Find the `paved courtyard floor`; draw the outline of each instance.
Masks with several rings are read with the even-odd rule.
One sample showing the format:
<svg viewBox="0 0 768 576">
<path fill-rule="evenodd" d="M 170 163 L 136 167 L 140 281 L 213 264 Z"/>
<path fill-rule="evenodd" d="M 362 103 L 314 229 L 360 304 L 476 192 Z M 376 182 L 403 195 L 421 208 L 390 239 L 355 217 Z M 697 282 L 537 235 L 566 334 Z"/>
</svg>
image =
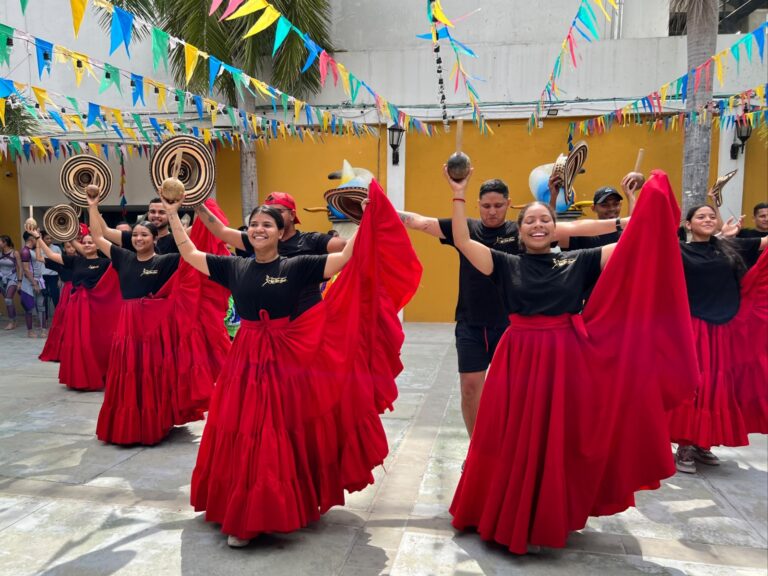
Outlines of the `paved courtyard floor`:
<svg viewBox="0 0 768 576">
<path fill-rule="evenodd" d="M 765 436 L 751 436 L 752 446 L 738 449 L 716 449 L 724 464 L 667 480 L 659 491 L 638 494 L 638 507 L 613 517 L 592 519 L 586 529 L 571 536 L 568 548 L 521 557 L 512 556 L 503 547 L 483 543 L 475 534 L 459 534 L 450 527 L 448 509 L 468 444 L 460 413 L 452 324 L 406 324 L 405 370 L 399 379 L 400 397 L 393 412 L 383 417 L 392 451 L 384 467 L 376 470 L 376 485 L 349 497 L 346 507 L 336 508 L 308 528 L 292 534 L 261 537 L 245 550 L 230 550 L 217 526 L 207 523 L 188 506 L 189 486 L 203 423 L 175 429 L 168 440 L 157 447 L 123 448 L 101 444 L 93 435 L 103 393 L 77 393 L 57 384 L 57 365 L 36 360 L 44 342 L 25 338 L 26 331 L 0 332 L 0 575 L 226 575 L 233 574 L 374 576 L 378 574 L 407 575 L 621 575 L 638 574 L 758 576 L 768 573 L 768 449 Z"/>
</svg>

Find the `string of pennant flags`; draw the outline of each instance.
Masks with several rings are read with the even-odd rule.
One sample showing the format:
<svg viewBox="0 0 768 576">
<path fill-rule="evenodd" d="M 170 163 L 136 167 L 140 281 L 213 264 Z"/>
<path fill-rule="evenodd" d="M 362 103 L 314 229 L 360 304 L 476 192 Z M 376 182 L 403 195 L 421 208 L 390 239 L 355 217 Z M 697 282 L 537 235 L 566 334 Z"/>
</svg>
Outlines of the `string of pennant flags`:
<svg viewBox="0 0 768 576">
<path fill-rule="evenodd" d="M 421 121 L 405 112 L 379 94 L 364 81 L 350 71 L 342 64 L 338 62 L 314 41 L 308 34 L 297 27 L 270 3 L 265 0 L 230 0 L 219 20 L 232 20 L 263 11 L 256 22 L 244 35 L 244 39 L 264 31 L 276 24 L 276 30 L 272 54 L 273 58 L 291 32 L 299 36 L 308 52 L 307 60 L 301 70 L 304 74 L 316 61 L 319 68 L 321 86 L 325 86 L 329 70 L 333 76 L 334 86 L 341 80 L 343 90 L 354 105 L 362 88 L 373 98 L 376 108 L 383 117 L 409 131 L 415 130 L 429 136 L 434 135 L 434 126 Z M 223 0 L 212 0 L 209 14 L 213 15 L 223 4 Z"/>
<path fill-rule="evenodd" d="M 639 99 L 629 103 L 613 111 L 593 118 L 580 121 L 577 126 L 580 134 L 588 134 L 605 131 L 605 127 L 641 119 L 641 108 L 644 113 L 660 116 L 664 115 L 664 106 L 670 101 L 686 102 L 691 81 L 693 82 L 692 93 L 698 92 L 703 86 L 711 91 L 715 76 L 720 87 L 724 86 L 725 63 L 730 56 L 736 64 L 736 74 L 740 72 L 741 51 L 745 53 L 749 62 L 752 62 L 755 46 L 761 61 L 764 61 L 766 36 L 768 32 L 768 21 L 743 36 L 727 48 L 713 55 L 691 71 L 663 85 L 657 90 Z M 688 118 L 703 123 L 709 113 L 704 109 L 688 112 Z M 763 102 L 768 91 L 768 84 L 754 87 L 752 96 Z M 731 96 L 727 102 L 729 109 L 734 107 L 736 98 L 747 99 L 747 92 Z M 686 119 L 683 111 L 670 116 Z M 726 106 L 720 101 L 717 105 L 718 112 L 722 113 L 721 107 Z M 681 121 L 669 120 L 673 123 Z"/>
<path fill-rule="evenodd" d="M 589 0 L 580 0 L 579 8 L 570 25 L 545 86 L 540 94 L 533 112 L 529 120 L 529 133 L 537 126 L 544 112 L 545 105 L 560 99 L 561 90 L 558 83 L 564 67 L 569 61 L 574 69 L 578 66 L 576 57 L 577 37 L 580 37 L 588 42 L 599 41 L 600 37 L 597 26 L 598 22 L 597 14 L 591 5 Z M 615 0 L 591 0 L 609 22 L 618 10 L 618 6 Z"/>
<path fill-rule="evenodd" d="M 454 28 L 455 24 L 446 15 L 439 0 L 427 0 L 427 18 L 430 24 L 430 33 L 417 35 L 419 39 L 431 40 L 434 54 L 438 81 L 438 93 L 442 119 L 445 131 L 449 129 L 444 80 L 442 76 L 443 68 L 443 62 L 440 50 L 440 41 L 447 39 L 455 57 L 455 62 L 450 77 L 454 83 L 454 93 L 458 92 L 460 80 L 463 84 L 472 110 L 472 119 L 477 125 L 482 134 L 494 134 L 480 110 L 479 101 L 479 96 L 471 81 L 479 79 L 469 75 L 466 71 L 461 60 L 461 54 L 474 58 L 478 57 L 469 47 L 457 40 L 451 34 L 449 28 Z"/>
<path fill-rule="evenodd" d="M 569 135 L 589 136 L 600 135 L 610 131 L 615 126 L 625 127 L 631 125 L 647 125 L 650 131 L 680 130 L 692 122 L 702 124 L 711 119 L 716 127 L 728 128 L 748 121 L 755 129 L 768 120 L 768 101 L 766 97 L 768 90 L 768 84 L 763 84 L 739 93 L 716 99 L 708 104 L 691 111 L 676 110 L 664 110 L 660 105 L 660 101 L 647 98 L 631 103 L 629 111 L 626 107 L 614 112 L 589 119 L 569 123 L 568 129 Z"/>
<path fill-rule="evenodd" d="M 46 41 L 0 23 L 0 65 L 9 65 L 13 39 L 35 45 L 39 76 L 41 80 L 45 69 L 50 74 L 52 62 L 72 65 L 76 85 L 79 87 L 85 75 L 97 81 L 95 67 L 102 71 L 99 90 L 100 94 L 113 87 L 122 95 L 121 77 L 130 81 L 133 106 L 140 104 L 146 106 L 146 92 L 153 89 L 158 110 L 167 110 L 167 100 L 170 95 L 176 102 L 178 117 L 183 117 L 186 105 L 193 104 L 200 121 L 206 114 L 211 120 L 211 125 L 215 126 L 218 113 L 227 113 L 234 130 L 238 130 L 238 117 L 242 123 L 242 131 L 256 135 L 262 132 L 268 139 L 271 132 L 302 137 L 307 133 L 313 138 L 315 118 L 317 120 L 318 132 L 334 134 L 375 134 L 375 129 L 343 118 L 295 99 L 291 103 L 288 94 L 279 93 L 285 121 L 271 120 L 190 92 L 169 86 L 156 80 L 123 70 L 110 64 Z M 277 93 L 270 91 L 271 87 L 252 77 L 248 82 L 257 87 L 263 96 L 269 94 L 275 114 L 277 114 Z M 298 124 L 301 110 L 305 113 L 306 125 L 295 126 L 288 122 L 289 108 L 294 119 L 294 124 Z M 42 88 L 36 88 L 34 92 L 39 102 L 45 99 L 46 91 Z M 65 132 L 67 128 L 55 112 L 51 117 Z M 168 121 L 161 122 L 156 119 L 153 124 L 166 125 Z M 98 108 L 95 104 L 89 102 L 89 108 Z"/>
</svg>

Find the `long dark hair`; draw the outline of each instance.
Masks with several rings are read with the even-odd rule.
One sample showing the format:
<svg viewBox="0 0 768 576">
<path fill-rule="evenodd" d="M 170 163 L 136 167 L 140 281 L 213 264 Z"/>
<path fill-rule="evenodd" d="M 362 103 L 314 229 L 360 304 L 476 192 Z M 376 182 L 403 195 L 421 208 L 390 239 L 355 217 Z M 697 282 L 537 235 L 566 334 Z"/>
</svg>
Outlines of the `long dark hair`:
<svg viewBox="0 0 768 576">
<path fill-rule="evenodd" d="M 283 230 L 285 226 L 284 220 L 280 211 L 271 205 L 262 205 L 253 209 L 249 217 L 248 222 L 250 225 L 250 221 L 256 214 L 264 214 L 272 218 L 276 223 L 278 230 Z"/>
<path fill-rule="evenodd" d="M 15 249 L 14 244 L 10 236 L 6 235 L 0 235 L 0 240 L 2 240 L 4 244 L 13 250 Z"/>
<path fill-rule="evenodd" d="M 517 221 L 518 231 L 519 237 L 518 241 L 521 252 L 525 252 L 525 245 L 522 239 L 522 235 L 520 233 L 522 225 L 525 215 L 530 208 L 537 205 L 544 206 L 547 210 L 555 224 L 557 223 L 557 217 L 555 212 L 549 204 L 541 201 L 534 201 L 525 205 L 521 210 L 518 216 Z"/>
<path fill-rule="evenodd" d="M 716 253 L 725 257 L 739 280 L 746 274 L 747 270 L 746 264 L 730 239 L 717 237 L 713 234 L 709 241 L 715 248 Z M 685 221 L 690 224 L 691 220 L 695 215 L 697 211 L 703 208 L 708 208 L 714 212 L 713 208 L 706 204 L 700 204 L 690 208 L 686 215 Z"/>
</svg>

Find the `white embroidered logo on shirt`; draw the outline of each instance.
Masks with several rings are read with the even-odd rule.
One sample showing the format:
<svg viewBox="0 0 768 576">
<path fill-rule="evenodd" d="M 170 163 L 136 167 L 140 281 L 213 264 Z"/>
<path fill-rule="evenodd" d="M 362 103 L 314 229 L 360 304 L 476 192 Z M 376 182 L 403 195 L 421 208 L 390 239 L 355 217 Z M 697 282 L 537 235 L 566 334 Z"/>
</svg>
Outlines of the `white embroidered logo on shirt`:
<svg viewBox="0 0 768 576">
<path fill-rule="evenodd" d="M 272 277 L 268 275 L 265 277 L 265 281 L 262 285 L 262 286 L 286 283 L 288 279 L 287 277 Z"/>
<path fill-rule="evenodd" d="M 143 269 L 141 275 L 140 274 L 141 277 L 149 275 L 157 275 L 159 272 L 159 270 L 147 269 Z"/>
</svg>

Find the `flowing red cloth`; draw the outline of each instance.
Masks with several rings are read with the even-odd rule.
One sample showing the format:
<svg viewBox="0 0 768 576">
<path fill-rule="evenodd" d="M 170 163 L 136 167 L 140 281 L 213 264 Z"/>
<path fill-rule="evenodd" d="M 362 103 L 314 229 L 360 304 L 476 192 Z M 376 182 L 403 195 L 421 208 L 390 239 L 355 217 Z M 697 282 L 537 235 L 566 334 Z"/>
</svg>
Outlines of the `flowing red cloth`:
<svg viewBox="0 0 768 576">
<path fill-rule="evenodd" d="M 377 183 L 371 184 L 370 201 L 357 234 L 353 256 L 332 287 L 327 299 L 291 321 L 286 318 L 243 321 L 216 387 L 192 478 L 191 503 L 197 511 L 206 510 L 206 520 L 221 523 L 223 532 L 246 540 L 266 532 L 290 532 L 305 526 L 333 506 L 344 503 L 344 489 L 360 489 L 373 481 L 371 470 L 387 456 L 387 440 L 377 411 L 375 389 L 391 404 L 397 394 L 394 379 L 402 368 L 398 358 L 404 335 L 396 314 L 417 288 L 422 271 L 404 228 Z"/>
<path fill-rule="evenodd" d="M 97 437 L 103 441 L 116 444 L 158 444 L 174 426 L 201 419 L 208 406 L 214 385 L 229 349 L 229 339 L 223 324 L 228 292 L 205 277 L 182 260 L 178 269 L 157 294 L 143 298 L 123 301 L 110 355 L 105 396 L 97 424 Z M 214 238 L 201 222 L 195 221 L 189 238 L 199 250 L 214 254 L 229 254 L 224 243 Z M 209 199 L 205 205 L 225 222 L 223 214 L 213 200 Z"/>
<path fill-rule="evenodd" d="M 119 290 L 119 283 L 116 271 L 109 267 L 96 285 L 91 289 L 80 286 L 72 290 L 69 300 L 66 322 L 61 335 L 59 382 L 70 388 L 85 391 L 102 390 L 105 386 L 111 346 L 122 303 Z"/>
<path fill-rule="evenodd" d="M 715 325 L 693 317 L 693 322 L 701 379 L 695 395 L 669 413 L 669 428 L 672 441 L 684 444 L 692 444 L 705 448 L 716 446 L 744 446 L 749 444 L 748 433 L 768 433 L 768 258 L 765 251 L 743 279 L 739 310 L 735 317 L 725 324 Z"/>
<path fill-rule="evenodd" d="M 582 315 L 510 317 L 510 326 L 501 339 L 488 373 L 465 467 L 450 510 L 456 528 L 476 527 L 482 539 L 497 541 L 519 555 L 527 552 L 527 544 L 564 547 L 569 531 L 583 529 L 589 516 L 615 514 L 634 504 L 634 491 L 659 487 L 660 480 L 676 472 L 666 429 L 666 411 L 692 394 L 697 374 L 681 259 L 676 237 L 679 209 L 665 173 L 655 170 L 645 186 L 631 221 L 599 279 Z"/>
<path fill-rule="evenodd" d="M 43 349 L 39 356 L 39 360 L 49 362 L 59 362 L 62 334 L 68 302 L 70 297 L 70 293 L 72 286 L 70 281 L 62 284 L 59 303 L 55 308 L 53 320 Z"/>
</svg>

